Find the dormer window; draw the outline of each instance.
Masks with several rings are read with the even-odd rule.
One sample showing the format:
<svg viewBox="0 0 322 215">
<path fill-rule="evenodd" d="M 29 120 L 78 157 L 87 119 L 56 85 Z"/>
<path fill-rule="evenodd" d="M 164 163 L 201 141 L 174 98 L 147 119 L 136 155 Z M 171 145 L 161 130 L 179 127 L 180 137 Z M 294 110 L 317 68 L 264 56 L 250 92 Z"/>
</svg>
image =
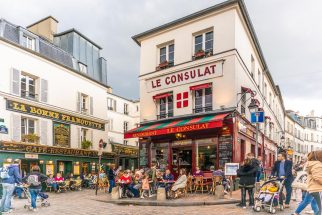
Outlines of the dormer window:
<svg viewBox="0 0 322 215">
<path fill-rule="evenodd" d="M 82 74 L 83 73 L 87 74 L 87 65 L 83 64 L 84 63 L 79 62 L 79 70 Z"/>
<path fill-rule="evenodd" d="M 27 48 L 35 51 L 35 39 L 31 37 L 24 34 L 22 38 L 22 46 L 23 46 Z"/>
</svg>

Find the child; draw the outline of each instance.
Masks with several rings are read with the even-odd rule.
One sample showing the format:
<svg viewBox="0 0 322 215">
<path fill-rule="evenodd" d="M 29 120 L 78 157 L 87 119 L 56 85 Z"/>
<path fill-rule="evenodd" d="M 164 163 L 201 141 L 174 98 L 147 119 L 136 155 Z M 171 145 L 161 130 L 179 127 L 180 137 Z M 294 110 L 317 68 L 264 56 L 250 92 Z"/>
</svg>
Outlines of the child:
<svg viewBox="0 0 322 215">
<path fill-rule="evenodd" d="M 267 184 L 261 188 L 261 192 L 262 190 L 263 192 L 264 193 L 260 194 L 259 199 L 263 200 L 265 203 L 269 202 L 272 198 L 273 197 L 273 193 L 274 193 L 278 191 L 278 187 L 276 183 L 275 182 L 271 182 Z"/>
<path fill-rule="evenodd" d="M 144 194 L 147 192 L 149 196 L 150 198 L 151 196 L 150 189 L 149 178 L 149 177 L 146 173 L 143 177 L 142 182 L 142 191 L 141 198 L 144 199 Z"/>
</svg>

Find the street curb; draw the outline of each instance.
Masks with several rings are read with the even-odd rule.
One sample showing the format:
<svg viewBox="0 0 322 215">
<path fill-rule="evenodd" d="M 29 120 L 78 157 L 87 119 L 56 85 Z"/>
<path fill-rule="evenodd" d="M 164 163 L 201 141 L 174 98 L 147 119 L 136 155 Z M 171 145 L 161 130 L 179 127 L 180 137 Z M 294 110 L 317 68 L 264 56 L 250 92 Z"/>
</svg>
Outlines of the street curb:
<svg viewBox="0 0 322 215">
<path fill-rule="evenodd" d="M 240 202 L 240 200 L 233 199 L 227 200 L 207 201 L 193 201 L 189 202 L 179 201 L 181 202 L 173 201 L 149 201 L 129 200 L 101 200 L 93 199 L 93 200 L 101 202 L 114 204 L 121 205 L 127 205 L 146 206 L 165 206 L 174 207 L 191 206 L 214 205 L 235 204 Z"/>
</svg>

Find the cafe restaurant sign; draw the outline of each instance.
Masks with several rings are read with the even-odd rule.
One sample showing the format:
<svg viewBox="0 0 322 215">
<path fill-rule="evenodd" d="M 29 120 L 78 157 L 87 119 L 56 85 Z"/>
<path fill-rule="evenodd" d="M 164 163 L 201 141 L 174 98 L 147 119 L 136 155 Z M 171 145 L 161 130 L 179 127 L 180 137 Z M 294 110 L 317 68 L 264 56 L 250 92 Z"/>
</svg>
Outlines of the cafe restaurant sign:
<svg viewBox="0 0 322 215">
<path fill-rule="evenodd" d="M 85 127 L 101 130 L 105 130 L 105 124 L 103 123 L 96 122 L 82 118 L 50 110 L 31 105 L 25 104 L 19 102 L 8 100 L 7 101 L 7 110 L 23 113 L 32 115 L 40 117 L 46 118 L 65 123 L 73 124 L 78 125 Z"/>
<path fill-rule="evenodd" d="M 223 76 L 223 62 L 225 62 L 221 60 L 221 61 L 214 62 L 212 63 L 199 66 L 176 72 L 172 70 L 171 74 L 163 75 L 163 76 L 147 80 L 147 91 L 149 92 L 158 90 L 177 86 L 195 82 L 205 80 L 212 78 Z"/>
<path fill-rule="evenodd" d="M 42 145 L 34 144 L 15 143 L 9 142 L 0 142 L 0 151 L 14 152 L 18 152 L 32 154 L 44 154 L 61 155 L 70 156 L 91 157 L 98 157 L 98 151 L 92 150 L 77 149 L 69 148 L 55 147 Z M 111 155 L 107 153 L 103 153 L 103 156 L 108 157 L 106 156 L 111 156 Z"/>
<path fill-rule="evenodd" d="M 138 157 L 139 151 L 139 149 L 137 148 L 128 147 L 116 144 L 112 144 L 112 151 L 117 154 L 119 155 L 123 155 L 130 156 Z"/>
<path fill-rule="evenodd" d="M 145 137 L 161 135 L 177 133 L 184 132 L 196 131 L 201 130 L 213 128 L 217 128 L 222 126 L 223 122 L 221 121 L 212 121 L 210 122 L 197 124 L 182 126 L 175 127 L 162 129 L 146 131 L 130 133 L 125 133 L 124 137 L 127 138 L 132 138 Z"/>
</svg>

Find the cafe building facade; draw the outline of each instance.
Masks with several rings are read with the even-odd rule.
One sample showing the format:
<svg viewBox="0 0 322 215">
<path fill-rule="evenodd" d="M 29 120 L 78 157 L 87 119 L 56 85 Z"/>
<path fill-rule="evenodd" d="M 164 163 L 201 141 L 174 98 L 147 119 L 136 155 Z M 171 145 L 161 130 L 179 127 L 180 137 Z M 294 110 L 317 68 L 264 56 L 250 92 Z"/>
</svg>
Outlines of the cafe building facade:
<svg viewBox="0 0 322 215">
<path fill-rule="evenodd" d="M 255 107 L 265 112 L 265 122 L 259 125 L 258 141 L 259 145 L 258 154 L 264 157 L 265 168 L 270 169 L 276 157 L 277 147 L 280 143 L 284 128 L 284 107 L 280 89 L 275 84 L 269 71 L 249 16 L 243 1 L 231 0 L 211 7 L 131 37 L 141 48 L 140 71 L 140 126 L 125 133 L 125 138 L 139 138 L 140 149 L 139 154 L 139 166 L 144 167 L 149 167 L 155 163 L 162 168 L 168 167 L 176 174 L 181 167 L 193 172 L 198 166 L 205 171 L 224 167 L 225 163 L 238 163 L 244 160 L 246 154 L 250 152 L 255 153 L 256 137 L 256 130 L 254 125 L 250 123 L 251 107 Z"/>
<path fill-rule="evenodd" d="M 63 35 L 54 35 L 58 21 L 51 17 L 46 18 L 27 28 L 15 25 L 5 20 L 0 19 L 0 58 L 2 59 L 0 67 L 1 72 L 0 85 L 0 118 L 2 128 L 0 135 L 0 165 L 17 158 L 22 160 L 21 168 L 23 175 L 29 172 L 32 166 L 39 164 L 45 174 L 54 174 L 60 171 L 64 175 L 71 173 L 79 175 L 83 172 L 89 173 L 97 169 L 99 142 L 102 138 L 102 164 L 114 163 L 114 154 L 108 142 L 106 105 L 100 105 L 102 101 L 106 101 L 106 93 L 112 89 L 94 73 L 98 72 L 102 78 L 107 67 L 101 58 L 96 54 L 101 48 L 87 38 L 77 32 L 68 32 L 84 44 L 77 47 L 82 56 L 72 54 L 59 47 L 60 43 L 54 43 L 54 39 L 59 37 L 62 45 Z M 83 48 L 88 51 L 86 58 L 82 58 Z M 96 62 L 92 66 L 89 62 Z M 73 45 L 68 47 L 74 49 Z"/>
</svg>

